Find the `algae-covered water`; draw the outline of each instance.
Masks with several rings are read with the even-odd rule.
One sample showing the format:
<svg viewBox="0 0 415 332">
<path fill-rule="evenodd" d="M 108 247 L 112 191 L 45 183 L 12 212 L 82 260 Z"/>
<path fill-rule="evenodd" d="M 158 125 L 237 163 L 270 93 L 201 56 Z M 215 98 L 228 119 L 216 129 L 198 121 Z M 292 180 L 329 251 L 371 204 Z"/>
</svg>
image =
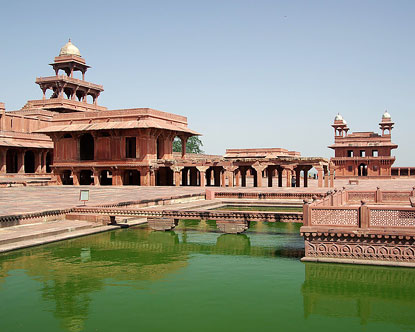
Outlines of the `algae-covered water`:
<svg viewBox="0 0 415 332">
<path fill-rule="evenodd" d="M 217 232 L 213 221 L 181 221 L 174 232 L 151 232 L 145 227 L 125 229 L 19 251 L 0 256 L 0 331 L 313 331 L 406 331 L 415 329 L 415 269 L 305 263 L 299 260 L 304 251 L 298 224 L 279 224 L 253 223 L 247 233 L 240 235 L 222 234 Z"/>
</svg>

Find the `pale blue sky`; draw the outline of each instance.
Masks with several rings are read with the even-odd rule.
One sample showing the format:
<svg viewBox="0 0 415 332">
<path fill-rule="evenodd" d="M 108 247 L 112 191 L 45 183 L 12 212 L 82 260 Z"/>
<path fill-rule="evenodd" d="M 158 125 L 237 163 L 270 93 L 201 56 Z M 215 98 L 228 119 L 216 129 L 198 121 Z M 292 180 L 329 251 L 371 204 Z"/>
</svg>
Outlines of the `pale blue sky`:
<svg viewBox="0 0 415 332">
<path fill-rule="evenodd" d="M 399 146 L 395 153 L 398 166 L 415 165 L 414 145 L 415 59 L 415 1 L 242 1 L 150 1 L 119 1 L 108 4 L 102 1 L 72 1 L 68 2 L 46 1 L 1 1 L 0 99 L 8 110 L 20 109 L 28 99 L 41 99 L 41 91 L 34 81 L 36 77 L 54 75 L 49 64 L 70 37 L 90 66 L 85 79 L 105 86 L 98 103 L 111 109 L 118 108 L 149 107 L 187 116 L 189 127 L 203 134 L 204 149 L 208 153 L 223 154 L 226 148 L 280 147 L 300 151 L 302 155 L 330 157 L 334 154 L 327 148 L 333 141 L 332 121 L 339 111 L 347 121 L 351 131 L 377 131 L 382 112 L 387 108 L 396 124 L 391 137 Z"/>
</svg>

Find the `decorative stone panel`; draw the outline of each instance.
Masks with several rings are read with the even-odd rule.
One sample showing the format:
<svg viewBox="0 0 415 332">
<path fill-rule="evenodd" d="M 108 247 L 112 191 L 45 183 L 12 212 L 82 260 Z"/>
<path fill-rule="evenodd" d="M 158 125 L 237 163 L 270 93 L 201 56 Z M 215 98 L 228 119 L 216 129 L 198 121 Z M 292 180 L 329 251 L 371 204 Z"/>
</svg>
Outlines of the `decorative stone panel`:
<svg viewBox="0 0 415 332">
<path fill-rule="evenodd" d="M 348 201 L 359 202 L 363 200 L 363 201 L 370 202 L 375 202 L 376 196 L 376 192 L 348 192 Z"/>
<path fill-rule="evenodd" d="M 358 226 L 358 209 L 346 209 L 342 208 L 336 209 L 331 209 L 311 208 L 311 225 L 333 225 L 340 226 L 338 225 L 347 226 Z"/>
<path fill-rule="evenodd" d="M 410 192 L 382 192 L 382 201 L 385 202 L 408 202 L 409 196 L 410 196 Z"/>
<path fill-rule="evenodd" d="M 311 258 L 326 258 L 349 259 L 379 261 L 404 262 L 415 263 L 415 236 L 392 236 L 364 235 L 356 236 L 355 234 L 313 233 L 304 233 L 305 243 L 305 256 Z"/>
<path fill-rule="evenodd" d="M 390 209 L 370 209 L 370 226 L 377 226 L 398 227 L 415 227 L 415 209 L 409 210 L 395 210 L 388 208 Z"/>
</svg>

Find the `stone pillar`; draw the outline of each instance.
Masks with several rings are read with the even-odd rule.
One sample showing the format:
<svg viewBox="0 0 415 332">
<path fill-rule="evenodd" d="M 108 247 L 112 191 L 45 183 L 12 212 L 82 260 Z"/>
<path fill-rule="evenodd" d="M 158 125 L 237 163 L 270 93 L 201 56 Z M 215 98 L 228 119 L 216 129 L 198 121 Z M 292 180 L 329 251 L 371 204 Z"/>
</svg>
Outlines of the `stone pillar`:
<svg viewBox="0 0 415 332">
<path fill-rule="evenodd" d="M 268 183 L 268 187 L 272 187 L 273 185 L 273 177 L 274 167 L 268 166 L 267 171 Z"/>
<path fill-rule="evenodd" d="M 188 137 L 182 137 L 184 136 L 180 137 L 182 144 L 182 152 L 181 150 L 182 156 L 181 154 L 182 159 L 185 159 L 186 157 L 186 149 Z"/>
<path fill-rule="evenodd" d="M 73 184 L 73 185 L 77 186 L 81 185 L 79 183 L 79 171 L 72 170 Z"/>
<path fill-rule="evenodd" d="M 156 180 L 155 171 L 154 169 L 150 169 L 149 173 L 150 177 L 150 181 L 149 182 L 150 186 L 156 186 Z"/>
<path fill-rule="evenodd" d="M 24 162 L 24 155 L 25 151 L 23 150 L 19 150 L 15 153 L 17 153 L 17 173 L 21 173 L 19 174 L 25 173 Z"/>
<path fill-rule="evenodd" d="M 41 163 L 42 159 L 42 151 L 37 151 L 37 153 L 35 153 L 35 172 L 36 174 L 40 174 L 42 171 L 42 167 Z"/>
<path fill-rule="evenodd" d="M 256 180 L 257 187 L 262 187 L 262 173 L 266 166 L 261 165 L 253 166 L 253 167 L 256 171 L 257 175 L 257 182 Z"/>
<path fill-rule="evenodd" d="M 5 174 L 6 172 L 6 163 L 7 149 L 0 149 L 0 174 Z"/>
<path fill-rule="evenodd" d="M 238 187 L 240 186 L 240 177 L 241 176 L 240 172 L 241 174 L 240 170 L 237 170 L 235 176 L 235 186 Z"/>
<path fill-rule="evenodd" d="M 328 187 L 329 183 L 329 180 L 328 171 L 327 167 L 323 167 L 324 171 L 324 187 Z"/>
<path fill-rule="evenodd" d="M 198 166 L 196 167 L 200 173 L 200 185 L 201 187 L 205 187 L 206 185 L 206 170 L 209 168 L 205 166 Z"/>
<path fill-rule="evenodd" d="M 323 175 L 324 177 L 323 168 L 321 166 L 317 166 L 319 167 L 316 167 L 316 169 L 318 172 L 318 186 L 319 188 L 323 187 Z"/>
<path fill-rule="evenodd" d="M 112 185 L 115 186 L 119 186 L 123 185 L 122 177 L 122 173 L 120 169 L 113 169 L 112 172 Z"/>
<path fill-rule="evenodd" d="M 175 186 L 180 186 L 180 182 L 181 182 L 180 178 L 181 176 L 181 172 L 179 171 L 174 171 L 174 182 Z"/>
<path fill-rule="evenodd" d="M 308 187 L 308 170 L 306 169 L 304 169 L 304 180 L 303 178 L 304 187 Z"/>
<path fill-rule="evenodd" d="M 295 170 L 296 176 L 296 187 L 300 187 L 301 185 L 301 169 L 298 165 Z"/>
<path fill-rule="evenodd" d="M 283 169 L 281 168 L 279 168 L 275 171 L 277 171 L 278 181 L 278 187 L 282 187 L 283 185 Z"/>
<path fill-rule="evenodd" d="M 222 187 L 226 187 L 226 181 L 225 170 L 222 170 L 221 172 L 220 170 L 221 176 L 220 175 L 221 180 L 221 185 Z"/>
<path fill-rule="evenodd" d="M 56 182 L 58 185 L 62 185 L 63 184 L 62 181 L 62 173 L 56 170 L 54 170 L 54 173 L 53 171 L 56 181 Z"/>
<path fill-rule="evenodd" d="M 99 174 L 100 176 L 99 170 L 93 169 L 93 173 L 94 183 L 95 186 L 100 186 Z"/>
</svg>

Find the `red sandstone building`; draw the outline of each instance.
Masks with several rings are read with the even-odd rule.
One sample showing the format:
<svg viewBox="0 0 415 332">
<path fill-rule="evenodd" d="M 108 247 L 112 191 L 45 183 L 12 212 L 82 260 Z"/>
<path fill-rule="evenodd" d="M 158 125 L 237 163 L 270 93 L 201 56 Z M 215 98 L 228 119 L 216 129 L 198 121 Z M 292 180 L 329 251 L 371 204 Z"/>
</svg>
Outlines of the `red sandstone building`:
<svg viewBox="0 0 415 332">
<path fill-rule="evenodd" d="M 335 150 L 335 157 L 330 159 L 335 166 L 335 174 L 336 178 L 364 177 L 373 178 L 391 178 L 391 167 L 395 160 L 395 157 L 391 156 L 391 151 L 399 146 L 391 142 L 391 131 L 394 124 L 389 113 L 385 111 L 379 124 L 381 131 L 381 135 L 373 132 L 358 132 L 348 133 L 349 129 L 346 122 L 341 115 L 336 115 L 333 126 L 335 134 L 335 143 L 328 147 Z"/>
<path fill-rule="evenodd" d="M 281 149 L 229 149 L 224 156 L 186 155 L 186 143 L 189 137 L 200 134 L 188 128 L 186 117 L 146 108 L 111 110 L 97 104 L 97 100 L 104 86 L 85 81 L 85 75 L 89 67 L 77 48 L 69 41 L 62 49 L 51 65 L 56 75 L 35 79 L 43 94 L 42 99 L 29 101 L 21 110 L 9 112 L 1 111 L 0 144 L 0 169 L 2 174 L 28 173 L 39 174 L 52 170 L 58 184 L 75 185 L 135 185 L 152 186 L 156 185 L 227 186 L 246 186 L 250 184 L 254 186 L 308 186 L 308 172 L 314 167 L 319 173 L 319 186 L 333 186 L 333 176 L 329 182 L 328 160 L 323 158 L 309 158 L 301 157 L 300 153 Z M 175 137 L 180 137 L 182 144 L 182 153 L 178 155 L 172 153 L 172 144 Z M 81 78 L 73 77 L 78 71 L 82 74 Z"/>
</svg>

